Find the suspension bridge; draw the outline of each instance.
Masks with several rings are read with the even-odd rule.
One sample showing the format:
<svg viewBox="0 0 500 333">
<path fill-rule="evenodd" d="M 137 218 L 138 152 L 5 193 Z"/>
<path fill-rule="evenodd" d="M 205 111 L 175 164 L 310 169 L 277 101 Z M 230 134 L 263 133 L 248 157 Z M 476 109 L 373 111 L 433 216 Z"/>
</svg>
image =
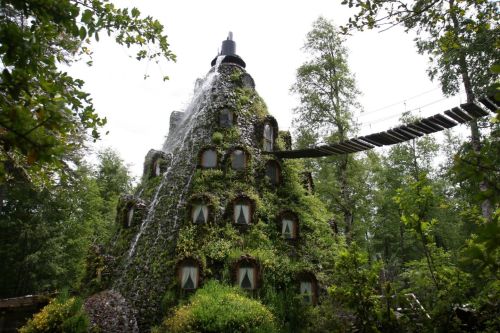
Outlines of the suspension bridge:
<svg viewBox="0 0 500 333">
<path fill-rule="evenodd" d="M 488 115 L 492 112 L 498 112 L 500 109 L 500 102 L 493 97 L 482 97 L 478 101 L 462 104 L 449 110 L 419 120 L 408 124 L 399 126 L 385 131 L 363 136 L 352 138 L 338 143 L 321 145 L 305 149 L 287 150 L 268 152 L 266 154 L 272 154 L 277 157 L 286 159 L 309 158 L 348 154 L 364 151 L 383 146 L 388 146 L 407 141 L 447 129 L 452 128 L 456 126 Z"/>
</svg>

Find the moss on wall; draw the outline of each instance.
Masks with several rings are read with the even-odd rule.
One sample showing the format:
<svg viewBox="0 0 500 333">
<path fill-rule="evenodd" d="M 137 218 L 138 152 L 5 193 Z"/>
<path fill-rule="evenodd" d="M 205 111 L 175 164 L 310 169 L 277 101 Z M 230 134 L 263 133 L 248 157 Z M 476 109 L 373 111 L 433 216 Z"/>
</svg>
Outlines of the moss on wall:
<svg viewBox="0 0 500 333">
<path fill-rule="evenodd" d="M 265 104 L 255 91 L 251 77 L 238 66 L 223 63 L 211 85 L 201 92 L 195 103 L 186 111 L 184 120 L 180 120 L 175 133 L 169 136 L 165 145 L 168 155 L 168 166 L 164 166 L 162 175 L 155 177 L 144 177 L 132 201 L 146 203 L 128 227 L 122 224 L 124 213 L 119 214 L 118 229 L 109 251 L 116 259 L 113 288 L 121 292 L 136 309 L 140 328 L 144 330 L 186 299 L 186 293 L 181 291 L 177 275 L 177 268 L 180 261 L 186 258 L 193 258 L 200 264 L 202 285 L 211 280 L 218 280 L 225 284 L 234 285 L 234 267 L 240 258 L 254 258 L 260 269 L 260 285 L 250 296 L 259 298 L 271 311 L 284 328 L 299 317 L 290 317 L 294 313 L 304 313 L 304 306 L 300 300 L 297 277 L 300 272 L 309 272 L 315 275 L 320 285 L 328 282 L 328 275 L 332 273 L 334 255 L 340 244 L 335 240 L 327 223 L 330 214 L 316 197 L 305 191 L 301 181 L 302 164 L 295 160 L 278 161 L 281 171 L 280 183 L 274 186 L 266 175 L 266 163 L 275 157 L 262 153 L 262 127 L 269 115 Z M 252 224 L 248 226 L 234 225 L 231 202 L 242 195 L 246 196 L 254 205 Z M 208 224 L 192 224 L 190 216 L 190 202 L 199 195 L 208 201 L 211 212 Z M 278 215 L 285 210 L 292 211 L 298 216 L 298 238 L 293 240 L 283 239 Z M 203 170 L 199 166 L 199 151 L 205 147 L 216 149 L 218 156 L 217 168 Z M 234 148 L 243 149 L 250 157 L 244 170 L 231 169 L 230 153 Z M 234 126 L 221 128 L 218 115 L 224 108 L 234 113 Z M 276 149 L 286 149 L 286 135 L 276 133 Z M 124 212 L 125 202 L 117 209 Z M 147 164 L 144 170 L 152 170 Z"/>
</svg>

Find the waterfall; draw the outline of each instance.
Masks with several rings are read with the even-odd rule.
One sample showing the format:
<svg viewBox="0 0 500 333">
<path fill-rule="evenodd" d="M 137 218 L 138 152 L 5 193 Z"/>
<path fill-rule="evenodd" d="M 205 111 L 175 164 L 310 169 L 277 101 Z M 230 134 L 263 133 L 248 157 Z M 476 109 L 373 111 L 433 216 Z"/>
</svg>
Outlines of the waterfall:
<svg viewBox="0 0 500 333">
<path fill-rule="evenodd" d="M 204 109 L 200 103 L 210 95 L 211 89 L 216 78 L 219 75 L 218 70 L 225 56 L 219 56 L 213 69 L 207 75 L 202 84 L 198 86 L 190 103 L 175 130 L 164 143 L 162 150 L 166 153 L 171 155 L 170 163 L 166 171 L 162 176 L 162 180 L 158 186 L 149 205 L 147 213 L 140 226 L 139 231 L 135 236 L 132 242 L 127 258 L 127 265 L 134 254 L 138 242 L 152 220 L 153 220 L 157 205 L 160 199 L 159 195 L 165 184 L 167 184 L 173 167 L 179 162 L 179 154 L 175 154 L 174 151 L 183 151 L 192 134 L 194 125 L 197 123 L 196 119 Z M 190 186 L 194 170 L 189 171 L 190 176 L 182 191 L 179 202 L 176 207 L 177 213 L 182 205 L 182 200 L 187 190 Z M 176 212 L 174 224 L 177 223 L 177 214 Z M 171 191 L 168 195 L 172 195 Z"/>
</svg>

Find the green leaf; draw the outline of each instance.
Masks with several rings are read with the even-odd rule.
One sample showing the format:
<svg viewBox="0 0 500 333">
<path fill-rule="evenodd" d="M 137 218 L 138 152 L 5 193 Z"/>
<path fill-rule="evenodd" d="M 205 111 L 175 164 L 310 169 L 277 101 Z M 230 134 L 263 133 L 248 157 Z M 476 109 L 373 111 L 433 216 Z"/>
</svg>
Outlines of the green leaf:
<svg viewBox="0 0 500 333">
<path fill-rule="evenodd" d="M 81 40 L 84 40 L 85 39 L 87 35 L 87 31 L 85 27 L 81 26 L 79 30 L 79 35 Z"/>
<path fill-rule="evenodd" d="M 500 63 L 497 63 L 491 66 L 491 70 L 493 73 L 500 74 Z"/>
<path fill-rule="evenodd" d="M 93 14 L 93 12 L 89 9 L 86 9 L 82 15 L 81 21 L 88 25 L 92 22 Z"/>
<path fill-rule="evenodd" d="M 131 13 L 132 17 L 137 18 L 135 17 L 139 17 L 140 13 L 140 12 L 137 8 L 133 7 L 135 8 L 132 8 Z"/>
</svg>

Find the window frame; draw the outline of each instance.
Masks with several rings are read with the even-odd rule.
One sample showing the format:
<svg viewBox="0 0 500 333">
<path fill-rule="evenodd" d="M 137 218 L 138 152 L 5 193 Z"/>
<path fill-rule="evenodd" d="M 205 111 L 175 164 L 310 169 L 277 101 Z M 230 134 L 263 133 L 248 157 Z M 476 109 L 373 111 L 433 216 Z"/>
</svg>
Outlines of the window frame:
<svg viewBox="0 0 500 333">
<path fill-rule="evenodd" d="M 158 156 L 153 161 L 151 168 L 151 173 L 152 177 L 157 177 L 161 175 L 161 164 L 162 164 L 164 160 L 162 157 Z"/>
<path fill-rule="evenodd" d="M 253 265 L 246 264 L 244 265 L 239 265 L 238 268 L 237 277 L 238 285 L 241 289 L 248 290 L 254 290 L 256 289 L 257 281 L 257 270 L 255 266 Z M 251 280 L 250 282 L 252 286 L 251 288 L 246 288 L 242 286 L 243 281 L 244 277 L 241 276 L 241 271 L 244 269 L 251 269 Z"/>
<path fill-rule="evenodd" d="M 232 224 L 239 226 L 250 226 L 254 223 L 253 219 L 253 215 L 255 210 L 255 203 L 252 199 L 247 196 L 244 195 L 240 195 L 232 200 L 231 204 L 232 220 Z M 239 216 L 240 215 L 236 216 L 236 205 L 242 205 L 242 203 L 244 203 L 249 206 L 248 223 L 242 224 L 244 223 L 237 223 Z"/>
<path fill-rule="evenodd" d="M 297 241 L 299 238 L 299 220 L 298 215 L 294 212 L 290 210 L 285 210 L 281 212 L 280 212 L 277 218 L 277 222 L 278 230 L 282 239 L 286 241 L 293 242 Z M 289 220 L 293 222 L 293 229 L 292 233 L 293 237 L 285 237 L 285 236 L 283 232 L 283 221 L 285 220 Z"/>
<path fill-rule="evenodd" d="M 136 208 L 134 202 L 128 202 L 125 206 L 124 210 L 123 223 L 123 224 L 125 228 L 129 228 L 133 226 L 134 216 Z"/>
<path fill-rule="evenodd" d="M 234 284 L 243 290 L 247 291 L 252 292 L 256 291 L 260 286 L 261 272 L 259 263 L 254 258 L 247 256 L 243 256 L 233 264 L 233 278 Z M 245 288 L 241 287 L 240 279 L 242 280 L 239 270 L 243 268 L 253 268 L 253 288 Z"/>
<path fill-rule="evenodd" d="M 177 278 L 179 285 L 179 287 L 182 291 L 187 292 L 192 292 L 198 289 L 199 288 L 201 283 L 202 267 L 199 261 L 195 259 L 191 258 L 186 258 L 177 263 Z M 196 269 L 196 280 L 192 282 L 195 283 L 195 288 L 184 288 L 182 281 L 183 279 L 183 272 L 184 268 L 188 268 L 189 267 L 195 267 Z"/>
<path fill-rule="evenodd" d="M 211 224 L 214 219 L 215 209 L 213 202 L 209 194 L 205 193 L 199 193 L 191 196 L 188 200 L 185 208 L 186 218 L 188 222 L 194 225 L 198 225 Z M 202 205 L 207 206 L 207 216 L 204 224 L 200 223 L 196 223 L 193 217 L 195 206 Z"/>
<path fill-rule="evenodd" d="M 276 142 L 280 134 L 278 124 L 275 118 L 269 115 L 260 123 L 259 128 L 258 136 L 261 143 L 261 149 L 266 152 L 272 152 L 277 150 Z M 266 127 L 269 126 L 270 132 L 266 131 Z M 270 133 L 270 138 L 268 134 L 268 133 Z M 269 143 L 269 148 L 268 146 Z"/>
<path fill-rule="evenodd" d="M 282 178 L 281 165 L 275 160 L 268 160 L 266 163 L 265 168 L 266 166 L 265 172 L 265 176 L 271 179 L 270 180 L 271 185 L 275 186 L 279 186 L 281 184 Z M 268 172 L 270 166 L 274 167 L 276 182 L 273 182 L 271 177 L 269 177 Z"/>
<path fill-rule="evenodd" d="M 245 171 L 247 169 L 249 160 L 249 153 L 244 149 L 239 147 L 235 147 L 237 148 L 232 149 L 229 155 L 230 161 L 230 165 L 232 170 L 239 172 Z M 243 156 L 243 167 L 239 168 L 235 168 L 234 165 L 234 160 L 235 160 L 234 156 L 236 152 L 241 152 Z"/>
<path fill-rule="evenodd" d="M 197 201 L 191 203 L 190 205 L 190 209 L 191 223 L 195 224 L 196 225 L 208 224 L 211 212 L 209 204 L 201 200 L 197 200 Z M 199 223 L 197 222 L 198 216 L 195 216 L 195 210 L 197 206 L 202 206 L 201 211 L 204 217 L 204 221 L 203 223 Z M 204 212 L 203 211 L 203 207 L 206 207 L 207 212 L 206 213 L 206 217 Z"/>
<path fill-rule="evenodd" d="M 219 127 L 224 128 L 230 128 L 234 126 L 235 122 L 235 113 L 228 108 L 223 108 L 219 113 Z M 222 119 L 224 112 L 228 112 L 226 113 L 231 116 L 225 119 L 229 119 L 230 124 L 228 125 L 226 125 L 222 123 Z"/>
<path fill-rule="evenodd" d="M 270 152 L 274 151 L 275 136 L 276 136 L 274 132 L 274 128 L 271 123 L 267 121 L 267 122 L 264 123 L 263 130 L 263 136 L 262 134 L 263 140 L 263 151 Z M 270 139 L 267 137 L 266 128 L 269 128 L 270 132 Z"/>
<path fill-rule="evenodd" d="M 315 307 L 318 303 L 318 282 L 315 275 L 313 273 L 309 272 L 303 272 L 299 274 L 298 273 L 297 280 L 298 294 L 302 299 L 302 303 L 310 305 Z M 302 298 L 304 295 L 302 292 L 302 283 L 310 283 L 311 285 L 311 301 L 307 302 Z"/>
<path fill-rule="evenodd" d="M 213 147 L 206 147 L 202 149 L 201 149 L 199 154 L 198 163 L 198 167 L 202 169 L 213 169 L 217 168 L 219 164 L 218 159 L 219 161 L 219 155 L 217 150 Z M 206 166 L 204 165 L 205 159 L 205 153 L 209 153 L 207 152 L 214 152 L 215 154 L 215 165 L 211 166 Z"/>
</svg>

